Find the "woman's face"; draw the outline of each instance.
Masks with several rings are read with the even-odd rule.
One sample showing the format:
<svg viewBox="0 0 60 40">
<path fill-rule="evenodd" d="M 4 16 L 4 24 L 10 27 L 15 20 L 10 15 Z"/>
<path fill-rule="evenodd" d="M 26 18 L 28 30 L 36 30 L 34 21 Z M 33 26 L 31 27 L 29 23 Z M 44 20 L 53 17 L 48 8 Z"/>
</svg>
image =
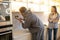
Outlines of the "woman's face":
<svg viewBox="0 0 60 40">
<path fill-rule="evenodd" d="M 55 8 L 51 7 L 51 13 L 55 14 L 53 13 L 55 13 Z"/>
</svg>

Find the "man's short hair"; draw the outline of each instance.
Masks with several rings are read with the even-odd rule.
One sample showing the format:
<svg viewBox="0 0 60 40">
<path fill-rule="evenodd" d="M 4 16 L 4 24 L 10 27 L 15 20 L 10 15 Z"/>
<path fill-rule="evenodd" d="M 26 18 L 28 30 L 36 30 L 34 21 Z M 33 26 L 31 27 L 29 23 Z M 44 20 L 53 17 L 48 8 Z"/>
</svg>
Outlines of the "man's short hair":
<svg viewBox="0 0 60 40">
<path fill-rule="evenodd" d="M 24 7 L 22 7 L 18 10 L 22 13 L 24 13 L 27 9 Z"/>
</svg>

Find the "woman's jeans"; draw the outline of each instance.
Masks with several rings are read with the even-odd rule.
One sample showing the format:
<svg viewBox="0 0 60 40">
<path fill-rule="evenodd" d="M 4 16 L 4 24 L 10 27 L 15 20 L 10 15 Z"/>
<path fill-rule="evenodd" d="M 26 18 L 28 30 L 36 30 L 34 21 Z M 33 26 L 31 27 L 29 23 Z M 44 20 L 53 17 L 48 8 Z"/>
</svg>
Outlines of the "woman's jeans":
<svg viewBox="0 0 60 40">
<path fill-rule="evenodd" d="M 49 29 L 48 27 L 48 40 L 52 40 L 52 30 L 53 32 L 53 40 L 57 40 L 57 32 L 58 28 Z"/>
</svg>

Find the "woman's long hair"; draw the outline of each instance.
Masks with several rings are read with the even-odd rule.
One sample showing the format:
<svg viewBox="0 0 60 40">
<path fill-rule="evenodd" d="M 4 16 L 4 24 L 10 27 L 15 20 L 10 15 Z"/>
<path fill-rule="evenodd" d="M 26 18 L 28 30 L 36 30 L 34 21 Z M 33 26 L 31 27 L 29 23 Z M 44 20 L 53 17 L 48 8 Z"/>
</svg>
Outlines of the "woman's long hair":
<svg viewBox="0 0 60 40">
<path fill-rule="evenodd" d="M 55 13 L 57 13 L 58 14 L 56 6 L 52 6 L 54 9 L 55 7 Z"/>
</svg>

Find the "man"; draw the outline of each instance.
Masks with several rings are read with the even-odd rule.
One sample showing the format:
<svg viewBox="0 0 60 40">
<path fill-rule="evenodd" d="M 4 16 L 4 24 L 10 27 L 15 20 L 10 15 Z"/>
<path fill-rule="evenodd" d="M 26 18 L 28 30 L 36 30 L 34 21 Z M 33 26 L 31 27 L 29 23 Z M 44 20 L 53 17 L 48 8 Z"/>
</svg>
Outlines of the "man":
<svg viewBox="0 0 60 40">
<path fill-rule="evenodd" d="M 21 7 L 19 10 L 20 12 L 24 18 L 24 19 L 20 19 L 22 18 L 18 19 L 22 24 L 23 28 L 28 28 L 31 33 L 32 37 L 32 40 L 43 40 L 44 38 L 44 27 L 43 23 L 39 20 L 40 19 L 35 16 L 37 15 L 32 14 L 32 12 L 31 11 L 26 9 L 25 7 Z M 24 20 L 24 22 L 22 21 Z"/>
</svg>

